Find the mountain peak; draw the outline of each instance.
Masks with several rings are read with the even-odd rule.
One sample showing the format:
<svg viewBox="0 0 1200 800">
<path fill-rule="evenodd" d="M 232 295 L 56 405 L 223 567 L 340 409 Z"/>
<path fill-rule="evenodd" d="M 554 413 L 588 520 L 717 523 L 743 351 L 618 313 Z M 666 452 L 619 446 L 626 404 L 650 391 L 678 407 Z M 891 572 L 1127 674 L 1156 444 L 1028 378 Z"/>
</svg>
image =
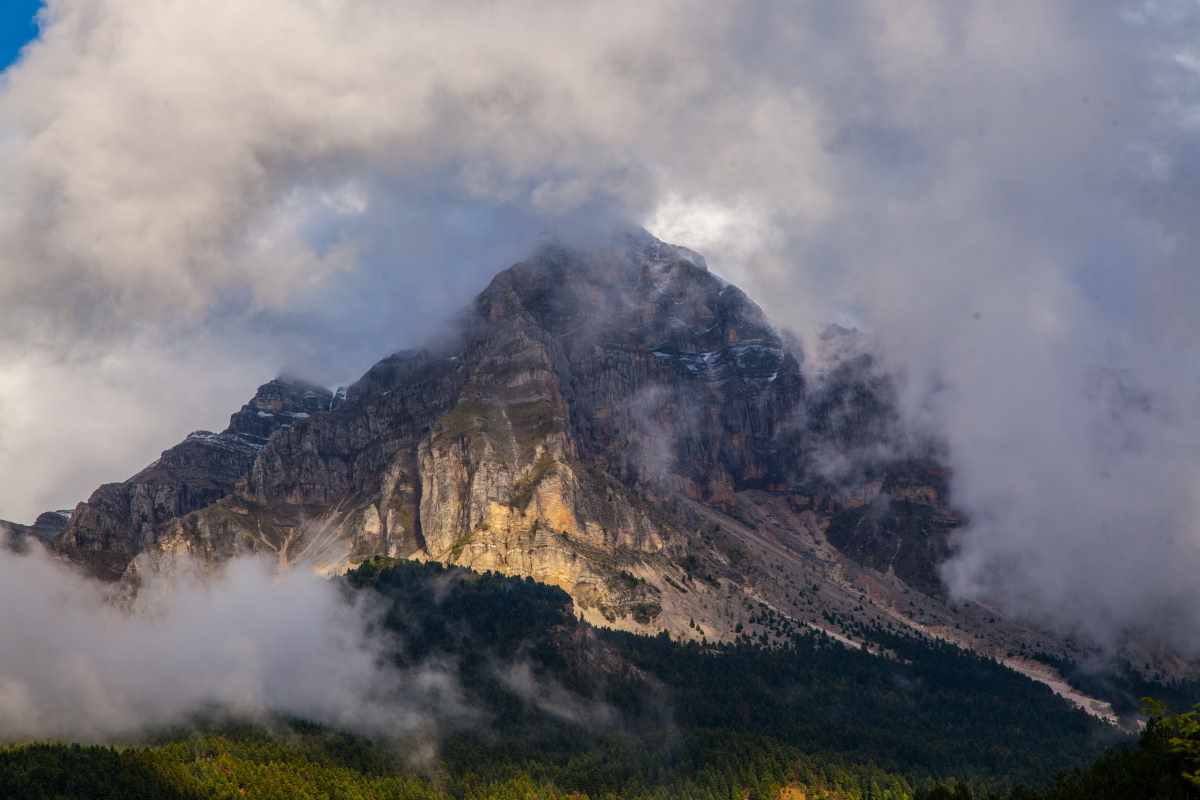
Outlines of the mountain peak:
<svg viewBox="0 0 1200 800">
<path fill-rule="evenodd" d="M 806 380 L 799 355 L 747 294 L 709 272 L 700 256 L 640 231 L 592 250 L 551 242 L 496 276 L 461 317 L 454 333 L 428 348 L 394 353 L 375 365 L 338 400 L 330 390 L 286 375 L 263 384 L 222 433 L 195 433 L 129 482 L 102 486 L 72 517 L 57 546 L 107 576 L 133 578 L 185 555 L 215 562 L 249 551 L 323 572 L 338 572 L 377 555 L 427 560 L 538 578 L 568 591 L 578 612 L 597 624 L 713 640 L 771 635 L 761 610 L 853 640 L 862 625 L 932 632 L 993 654 L 1052 646 L 1043 634 L 1001 622 L 967 604 L 947 603 L 937 573 L 958 518 L 945 502 L 945 469 L 902 446 L 887 380 L 869 370 L 841 370 L 834 379 Z M 857 334 L 835 331 L 821 342 L 859 342 Z"/>
</svg>

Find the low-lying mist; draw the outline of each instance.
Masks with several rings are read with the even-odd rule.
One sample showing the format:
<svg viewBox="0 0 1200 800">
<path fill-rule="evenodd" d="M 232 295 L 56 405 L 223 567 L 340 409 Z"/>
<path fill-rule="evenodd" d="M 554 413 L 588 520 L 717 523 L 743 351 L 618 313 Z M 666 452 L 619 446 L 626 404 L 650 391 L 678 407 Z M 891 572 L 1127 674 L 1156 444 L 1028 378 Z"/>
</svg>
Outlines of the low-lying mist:
<svg viewBox="0 0 1200 800">
<path fill-rule="evenodd" d="M 0 593 L 5 611 L 0 617 L 0 740 L 59 739 L 94 742 L 130 740 L 166 727 L 185 724 L 198 715 L 217 715 L 254 722 L 293 717 L 375 737 L 420 736 L 426 743 L 444 726 L 469 718 L 452 668 L 433 662 L 402 670 L 392 665 L 385 654 L 391 645 L 370 592 L 346 592 L 341 584 L 300 570 L 273 571 L 270 565 L 252 558 L 234 559 L 217 574 L 201 578 L 199 572 L 149 580 L 141 589 L 131 611 L 111 602 L 111 587 L 85 578 L 36 547 L 24 556 L 0 551 Z"/>
</svg>

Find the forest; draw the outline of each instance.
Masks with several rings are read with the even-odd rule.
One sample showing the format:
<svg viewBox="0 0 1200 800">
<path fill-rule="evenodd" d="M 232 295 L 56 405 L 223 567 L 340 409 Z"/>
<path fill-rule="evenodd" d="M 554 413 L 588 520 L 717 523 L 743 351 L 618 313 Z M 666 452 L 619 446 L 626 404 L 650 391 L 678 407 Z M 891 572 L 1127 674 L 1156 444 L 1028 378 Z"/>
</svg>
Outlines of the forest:
<svg viewBox="0 0 1200 800">
<path fill-rule="evenodd" d="M 472 800 L 511 798 L 901 798 L 1047 800 L 1119 797 L 1195 797 L 1200 783 L 1200 714 L 1148 706 L 1150 721 L 1136 742 L 1072 708 L 1046 689 L 993 662 L 952 647 L 874 631 L 874 654 L 848 648 L 815 632 L 793 631 L 784 646 L 685 643 L 597 629 L 575 619 L 567 594 L 534 581 L 408 562 L 375 560 L 346 576 L 344 591 L 373 593 L 384 607 L 378 623 L 395 643 L 391 657 L 402 670 L 435 660 L 453 664 L 464 697 L 475 711 L 468 722 L 446 720 L 432 752 L 425 741 L 369 739 L 296 720 L 275 720 L 269 725 L 208 718 L 182 729 L 147 732 L 145 740 L 110 746 L 19 742 L 0 751 L 0 798 L 166 798 L 438 798 Z"/>
</svg>

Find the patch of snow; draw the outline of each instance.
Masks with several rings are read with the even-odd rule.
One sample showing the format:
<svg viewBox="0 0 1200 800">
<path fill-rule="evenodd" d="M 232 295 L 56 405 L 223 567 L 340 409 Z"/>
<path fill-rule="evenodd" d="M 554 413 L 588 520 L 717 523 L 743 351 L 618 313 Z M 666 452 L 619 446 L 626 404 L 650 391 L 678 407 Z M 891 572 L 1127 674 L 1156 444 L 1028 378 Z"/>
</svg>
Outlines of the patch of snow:
<svg viewBox="0 0 1200 800">
<path fill-rule="evenodd" d="M 226 450 L 245 453 L 249 450 L 257 451 L 262 449 L 265 445 L 265 440 L 261 443 L 252 440 L 241 434 L 221 433 L 219 434 L 207 431 L 197 431 L 187 436 L 188 440 L 202 442 L 206 445 Z"/>
<path fill-rule="evenodd" d="M 656 358 L 672 360 L 682 365 L 691 375 L 707 377 L 712 380 L 728 376 L 724 374 L 730 365 L 730 359 L 743 378 L 753 380 L 774 381 L 778 376 L 783 357 L 783 348 L 771 342 L 756 341 L 733 345 L 718 350 L 698 353 L 673 353 L 665 351 L 651 351 Z"/>
<path fill-rule="evenodd" d="M 256 450 L 262 450 L 265 446 L 267 440 L 260 437 L 254 437 L 244 434 L 236 434 L 233 438 L 226 441 L 232 441 L 239 445 Z"/>
<path fill-rule="evenodd" d="M 782 349 L 776 345 L 759 341 L 751 341 L 728 346 L 729 350 L 736 353 L 769 351 L 770 352 L 778 352 Z"/>
</svg>

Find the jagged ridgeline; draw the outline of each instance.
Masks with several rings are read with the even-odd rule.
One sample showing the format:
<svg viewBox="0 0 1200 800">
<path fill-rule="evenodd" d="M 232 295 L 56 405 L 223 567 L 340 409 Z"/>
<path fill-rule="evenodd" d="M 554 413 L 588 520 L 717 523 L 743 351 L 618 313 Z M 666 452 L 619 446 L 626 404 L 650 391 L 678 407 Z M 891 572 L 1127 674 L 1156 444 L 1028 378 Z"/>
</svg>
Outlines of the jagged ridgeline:
<svg viewBox="0 0 1200 800">
<path fill-rule="evenodd" d="M 131 582 L 183 555 L 213 564 L 247 551 L 335 574 L 376 555 L 431 560 L 531 577 L 566 590 L 587 620 L 639 632 L 729 641 L 741 633 L 770 636 L 752 611 L 761 601 L 789 618 L 854 638 L 856 626 L 884 624 L 936 633 L 988 653 L 1044 652 L 1068 658 L 1055 641 L 978 608 L 946 603 L 936 571 L 958 517 L 946 503 L 946 475 L 927 445 L 907 439 L 899 428 L 890 386 L 853 331 L 832 328 L 806 358 L 798 343 L 774 327 L 747 294 L 708 271 L 702 256 L 639 232 L 587 252 L 551 244 L 496 277 L 445 333 L 422 349 L 389 355 L 347 389 L 335 392 L 284 377 L 267 383 L 221 433 L 196 432 L 130 480 L 103 486 L 69 515 L 38 531 L 61 551 L 104 578 Z"/>
<path fill-rule="evenodd" d="M 382 601 L 381 624 L 395 635 L 389 657 L 403 670 L 432 662 L 453 664 L 470 717 L 442 720 L 435 756 L 414 765 L 404 755 L 430 750 L 429 742 L 372 742 L 302 724 L 276 723 L 274 737 L 250 728 L 211 728 L 169 738 L 156 746 L 117 750 L 37 746 L 0 751 L 0 793 L 7 797 L 215 798 L 219 797 L 520 798 L 651 798 L 912 797 L 915 791 L 947 776 L 975 791 L 1044 782 L 1057 771 L 1086 762 L 1113 734 L 1102 724 L 1019 674 L 954 647 L 873 631 L 873 644 L 884 657 L 847 647 L 804 626 L 784 626 L 782 646 L 769 650 L 745 643 L 711 646 L 595 628 L 577 619 L 567 593 L 535 581 L 408 561 L 376 559 L 348 574 L 347 591 L 372 593 Z"/>
</svg>

